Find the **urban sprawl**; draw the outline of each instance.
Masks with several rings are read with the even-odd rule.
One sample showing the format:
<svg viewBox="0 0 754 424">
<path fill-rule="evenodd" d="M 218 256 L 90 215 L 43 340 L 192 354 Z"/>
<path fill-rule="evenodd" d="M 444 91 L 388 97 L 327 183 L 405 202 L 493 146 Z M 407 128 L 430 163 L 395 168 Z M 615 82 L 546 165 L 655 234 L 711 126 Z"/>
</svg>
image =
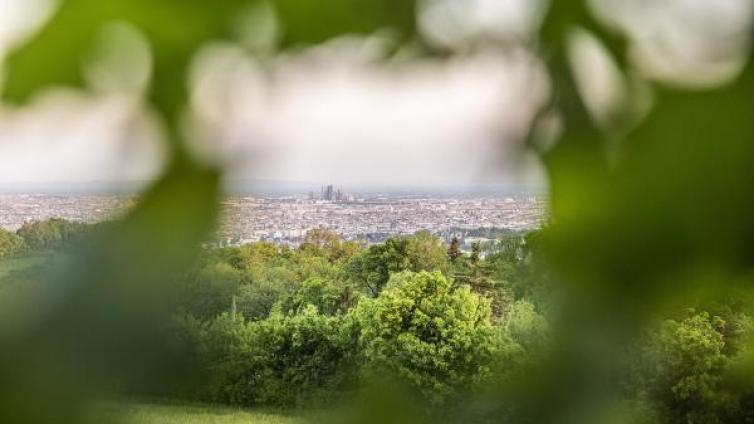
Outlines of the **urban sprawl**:
<svg viewBox="0 0 754 424">
<path fill-rule="evenodd" d="M 284 245 L 297 246 L 309 229 L 327 228 L 350 240 L 361 240 L 368 244 L 381 242 L 391 235 L 411 234 L 421 230 L 427 230 L 447 240 L 458 236 L 466 244 L 476 241 L 482 241 L 496 230 L 524 230 L 539 227 L 545 215 L 543 197 L 522 193 L 503 196 L 420 194 L 353 194 L 326 185 L 317 193 L 281 196 L 229 196 L 223 200 L 223 216 L 215 241 L 217 245 L 238 245 L 258 241 L 266 241 Z M 116 218 L 136 202 L 136 198 L 127 196 L 98 195 L 0 194 L 0 227 L 13 231 L 28 221 L 60 218 L 81 222 L 95 222 Z"/>
</svg>

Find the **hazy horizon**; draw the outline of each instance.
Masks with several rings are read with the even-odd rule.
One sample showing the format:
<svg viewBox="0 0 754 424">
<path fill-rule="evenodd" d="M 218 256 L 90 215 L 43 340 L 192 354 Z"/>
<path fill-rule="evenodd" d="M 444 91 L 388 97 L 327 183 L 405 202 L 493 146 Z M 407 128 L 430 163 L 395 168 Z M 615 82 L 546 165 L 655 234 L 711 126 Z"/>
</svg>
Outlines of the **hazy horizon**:
<svg viewBox="0 0 754 424">
<path fill-rule="evenodd" d="M 304 181 L 253 179 L 234 179 L 224 181 L 224 191 L 226 195 L 269 194 L 299 194 L 304 195 L 311 191 L 318 193 L 321 187 L 329 185 L 357 194 L 395 193 L 426 194 L 452 193 L 457 194 L 496 194 L 503 195 L 515 193 L 546 194 L 547 189 L 544 185 L 518 184 L 436 184 L 432 185 L 358 184 L 341 183 L 333 181 Z M 0 194 L 81 195 L 132 195 L 137 194 L 150 185 L 150 181 L 96 181 L 76 182 L 57 181 L 53 182 L 0 182 Z"/>
</svg>

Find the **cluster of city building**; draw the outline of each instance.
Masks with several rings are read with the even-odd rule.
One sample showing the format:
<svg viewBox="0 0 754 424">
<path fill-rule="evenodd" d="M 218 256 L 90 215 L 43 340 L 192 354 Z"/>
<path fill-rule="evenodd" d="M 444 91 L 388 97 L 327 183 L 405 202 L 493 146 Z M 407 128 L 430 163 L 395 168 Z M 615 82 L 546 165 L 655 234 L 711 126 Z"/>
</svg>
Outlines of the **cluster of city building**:
<svg viewBox="0 0 754 424">
<path fill-rule="evenodd" d="M 504 197 L 442 197 L 407 195 L 377 195 L 345 201 L 291 197 L 266 198 L 246 197 L 231 197 L 224 200 L 224 218 L 218 234 L 218 243 L 225 245 L 237 245 L 255 241 L 267 241 L 295 246 L 301 242 L 307 231 L 316 228 L 324 228 L 334 231 L 349 240 L 361 240 L 369 244 L 381 242 L 391 235 L 412 234 L 420 230 L 427 230 L 448 240 L 457 235 L 458 231 L 482 228 L 521 230 L 532 229 L 540 226 L 545 215 L 545 203 L 542 198 L 530 195 L 523 195 Z"/>
<path fill-rule="evenodd" d="M 322 186 L 319 197 L 316 197 L 314 192 L 310 191 L 308 195 L 308 200 L 312 201 L 316 200 L 320 200 L 330 202 L 338 202 L 342 203 L 349 202 L 354 202 L 356 199 L 356 197 L 350 193 L 347 192 L 341 188 L 335 189 L 333 185 L 328 185 L 326 186 Z"/>
<path fill-rule="evenodd" d="M 357 196 L 326 185 L 318 198 L 314 194 L 270 197 L 230 196 L 222 201 L 223 216 L 215 240 L 218 245 L 238 245 L 258 241 L 266 241 L 283 245 L 298 246 L 309 229 L 327 228 L 350 240 L 360 240 L 368 244 L 381 242 L 391 235 L 412 234 L 420 230 L 427 230 L 449 241 L 453 237 L 471 236 L 469 230 L 480 229 L 524 230 L 539 227 L 545 216 L 545 203 L 544 198 L 528 194 L 505 196 L 467 196 L 400 194 L 378 194 Z M 114 218 L 136 202 L 136 198 L 127 196 L 83 195 L 38 195 L 10 194 L 0 196 L 0 227 L 13 231 L 28 221 L 61 218 L 81 222 L 95 222 Z"/>
<path fill-rule="evenodd" d="M 108 195 L 77 195 L 21 194 L 0 194 L 0 228 L 13 231 L 21 227 L 24 223 L 32 221 L 40 221 L 52 218 L 62 218 L 77 222 L 91 223 L 116 218 L 135 203 L 135 197 Z"/>
</svg>

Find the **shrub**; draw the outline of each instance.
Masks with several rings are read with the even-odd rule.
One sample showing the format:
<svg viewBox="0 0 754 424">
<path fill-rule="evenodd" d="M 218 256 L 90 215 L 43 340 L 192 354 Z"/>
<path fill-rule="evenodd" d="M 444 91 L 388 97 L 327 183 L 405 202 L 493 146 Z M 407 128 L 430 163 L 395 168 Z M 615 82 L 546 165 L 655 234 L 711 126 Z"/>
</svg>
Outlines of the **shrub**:
<svg viewBox="0 0 754 424">
<path fill-rule="evenodd" d="M 58 248 L 79 238 L 91 227 L 86 224 L 73 222 L 58 218 L 48 219 L 49 220 L 29 222 L 25 224 L 17 231 L 17 235 L 24 239 L 25 245 L 29 248 L 36 250 Z"/>
<path fill-rule="evenodd" d="M 453 290 L 451 282 L 439 272 L 423 272 L 417 273 L 406 271 L 393 276 L 379 297 L 361 302 L 354 312 L 360 326 L 360 345 L 368 374 L 375 371 L 383 375 L 387 375 L 412 388 L 430 405 L 437 405 L 471 391 L 487 372 L 489 362 L 495 346 L 495 337 L 491 322 L 489 301 L 476 295 L 466 286 Z"/>
<path fill-rule="evenodd" d="M 237 305 L 237 311 L 249 320 L 261 320 L 267 318 L 277 303 L 282 299 L 290 295 L 295 289 L 295 283 L 285 281 L 261 279 L 242 285 L 240 288 L 236 303 Z"/>
<path fill-rule="evenodd" d="M 10 232 L 4 230 L 0 228 L 0 258 L 8 257 L 20 252 L 24 245 L 24 239 Z"/>
<path fill-rule="evenodd" d="M 344 316 L 325 316 L 318 313 L 315 307 L 311 306 L 292 316 L 274 313 L 266 320 L 248 323 L 224 313 L 210 324 L 204 338 L 203 357 L 209 379 L 207 394 L 209 400 L 248 405 L 259 404 L 291 407 L 332 401 L 353 380 L 355 338 Z"/>
<path fill-rule="evenodd" d="M 347 273 L 355 284 L 363 288 L 373 296 L 377 296 L 390 279 L 391 274 L 408 270 L 416 272 L 425 271 L 433 271 L 448 272 L 451 268 L 446 249 L 441 240 L 427 231 L 420 231 L 413 235 L 405 237 L 390 237 L 384 243 L 372 246 L 355 257 L 348 265 Z"/>
<path fill-rule="evenodd" d="M 356 242 L 343 240 L 341 236 L 334 232 L 323 228 L 319 228 L 308 231 L 298 250 L 303 253 L 326 258 L 331 262 L 336 262 L 349 259 L 361 250 L 361 245 Z"/>
<path fill-rule="evenodd" d="M 291 314 L 295 314 L 313 305 L 321 313 L 325 315 L 333 315 L 346 312 L 346 310 L 358 301 L 356 295 L 350 287 L 341 288 L 332 281 L 327 279 L 314 277 L 307 280 L 295 291 L 281 302 L 281 309 L 284 313 Z"/>
<path fill-rule="evenodd" d="M 536 312 L 534 304 L 525 300 L 521 300 L 513 303 L 506 315 L 502 325 L 504 333 L 514 342 L 518 344 L 525 350 L 529 352 L 541 351 L 547 344 L 549 340 L 549 327 L 548 323 L 544 317 Z"/>
<path fill-rule="evenodd" d="M 725 342 L 720 330 L 725 326 L 721 318 L 713 317 L 706 313 L 698 313 L 681 320 L 666 320 L 660 328 L 650 333 L 640 349 L 639 362 L 635 374 L 638 378 L 636 382 L 640 395 L 647 396 L 666 420 L 672 422 L 701 422 L 710 423 L 719 422 L 720 413 L 728 408 L 730 400 L 722 389 L 721 382 L 729 360 L 724 354 Z"/>
<path fill-rule="evenodd" d="M 230 311 L 234 296 L 238 291 L 241 280 L 241 273 L 229 264 L 222 262 L 213 262 L 204 266 L 184 279 L 182 287 L 181 306 L 195 317 L 204 320 L 212 318 L 223 312 Z"/>
</svg>

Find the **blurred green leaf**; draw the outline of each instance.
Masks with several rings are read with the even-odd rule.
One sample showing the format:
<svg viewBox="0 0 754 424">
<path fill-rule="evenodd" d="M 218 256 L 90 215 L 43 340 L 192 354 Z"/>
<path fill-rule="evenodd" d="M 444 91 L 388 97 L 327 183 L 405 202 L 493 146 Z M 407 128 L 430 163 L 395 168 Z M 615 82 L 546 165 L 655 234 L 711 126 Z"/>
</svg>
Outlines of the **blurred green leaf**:
<svg viewBox="0 0 754 424">
<path fill-rule="evenodd" d="M 15 301 L 31 300 L 22 308 L 26 313 L 6 316 L 5 328 L 15 323 L 17 331 L 3 332 L 0 344 L 0 421 L 17 423 L 58 422 L 80 422 L 92 397 L 107 395 L 115 382 L 128 385 L 171 380 L 180 369 L 176 363 L 167 362 L 162 331 L 172 310 L 173 295 L 171 282 L 179 271 L 188 266 L 213 227 L 218 193 L 217 173 L 178 164 L 166 177 L 144 196 L 134 211 L 123 221 L 110 224 L 81 247 L 66 254 L 65 264 L 53 269 L 54 273 L 43 278 L 42 284 L 27 288 L 34 294 Z"/>
<path fill-rule="evenodd" d="M 73 0 L 62 0 L 52 18 L 30 42 L 14 52 L 8 59 L 4 97 L 15 102 L 24 102 L 41 89 L 53 86 L 82 86 L 81 61 L 94 45 L 95 38 L 102 26 L 113 21 L 126 21 L 144 33 L 151 44 L 154 60 L 153 79 L 148 97 L 170 123 L 175 123 L 186 100 L 186 72 L 192 56 L 202 43 L 213 40 L 230 38 L 234 33 L 237 15 L 259 0 L 129 0 L 125 1 Z M 399 0 L 331 0 L 316 2 L 306 2 L 295 0 L 279 0 L 274 4 L 282 25 L 284 46 L 291 46 L 316 43 L 347 33 L 367 34 L 383 28 L 391 28 L 399 32 L 403 39 L 411 35 L 414 27 L 414 2 Z"/>
</svg>

